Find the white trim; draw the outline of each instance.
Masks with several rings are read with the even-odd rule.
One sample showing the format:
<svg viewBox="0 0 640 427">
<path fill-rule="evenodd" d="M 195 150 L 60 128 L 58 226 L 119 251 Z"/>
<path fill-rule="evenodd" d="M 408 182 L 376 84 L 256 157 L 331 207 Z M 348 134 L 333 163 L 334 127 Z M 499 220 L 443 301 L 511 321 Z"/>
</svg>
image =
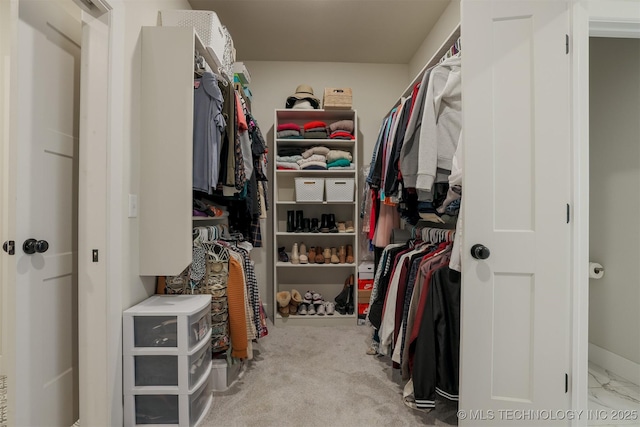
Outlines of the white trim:
<svg viewBox="0 0 640 427">
<path fill-rule="evenodd" d="M 590 361 L 603 368 L 636 384 L 640 384 L 640 364 L 634 362 L 598 346 L 590 342 L 588 346 L 589 358 Z"/>
<path fill-rule="evenodd" d="M 627 38 L 640 38 L 640 25 L 636 22 L 613 22 L 591 21 L 589 23 L 589 36 L 596 37 Z"/>
</svg>

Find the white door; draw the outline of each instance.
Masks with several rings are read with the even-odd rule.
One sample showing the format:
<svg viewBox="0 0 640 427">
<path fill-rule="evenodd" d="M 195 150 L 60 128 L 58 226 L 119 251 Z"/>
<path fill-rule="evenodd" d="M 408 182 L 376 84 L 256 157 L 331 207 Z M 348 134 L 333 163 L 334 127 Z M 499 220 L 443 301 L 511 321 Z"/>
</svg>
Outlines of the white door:
<svg viewBox="0 0 640 427">
<path fill-rule="evenodd" d="M 530 425 L 567 424 L 565 409 L 571 408 L 568 389 L 570 329 L 570 230 L 568 206 L 570 199 L 570 84 L 566 34 L 570 34 L 568 3 L 563 1 L 463 1 L 461 26 L 463 46 L 462 60 L 464 160 L 464 221 L 460 399 L 461 425 Z M 474 244 L 486 245 L 491 255 L 485 260 L 470 256 Z"/>
<path fill-rule="evenodd" d="M 77 299 L 77 229 L 78 139 L 81 25 L 79 21 L 57 2 L 21 0 L 19 4 L 18 43 L 18 66 L 17 87 L 18 105 L 16 200 L 16 359 L 15 426 L 71 426 L 77 419 L 78 410 Z M 22 245 L 29 239 L 36 239 L 34 254 Z"/>
</svg>

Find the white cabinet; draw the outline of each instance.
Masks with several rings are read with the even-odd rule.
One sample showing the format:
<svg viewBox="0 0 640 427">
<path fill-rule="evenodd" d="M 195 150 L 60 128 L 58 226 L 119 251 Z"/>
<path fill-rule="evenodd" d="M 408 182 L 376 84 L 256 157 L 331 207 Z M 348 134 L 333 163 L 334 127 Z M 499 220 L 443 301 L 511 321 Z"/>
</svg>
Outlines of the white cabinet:
<svg viewBox="0 0 640 427">
<path fill-rule="evenodd" d="M 211 297 L 207 295 L 156 295 L 123 312 L 123 379 L 125 426 L 148 425 L 177 426 L 196 426 L 207 413 L 212 401 L 211 390 L 211 318 L 210 311 Z"/>
<path fill-rule="evenodd" d="M 342 291 L 346 281 L 352 273 L 357 278 L 358 219 L 359 215 L 357 199 L 358 191 L 358 151 L 357 112 L 350 110 L 311 110 L 279 109 L 275 112 L 275 156 L 282 148 L 323 146 L 333 150 L 348 151 L 352 155 L 354 168 L 350 170 L 279 170 L 274 157 L 273 165 L 274 207 L 273 215 L 274 285 L 274 325 L 332 325 L 345 324 L 352 325 L 357 323 L 357 304 L 354 285 L 352 299 L 355 307 L 353 314 L 341 314 L 337 311 L 332 315 L 290 315 L 284 318 L 278 311 L 277 292 L 296 289 L 304 296 L 305 292 L 312 291 L 321 294 L 325 301 L 332 301 Z M 302 127 L 312 121 L 322 121 L 328 125 L 341 120 L 353 120 L 355 140 L 323 139 L 289 139 L 276 137 L 278 125 L 291 122 Z M 299 264 L 278 261 L 278 248 L 283 247 L 290 256 L 293 244 L 306 244 L 307 252 L 311 247 L 334 248 L 350 245 L 353 249 L 354 263 L 321 264 L 317 263 Z M 304 218 L 316 218 L 320 221 L 323 214 L 334 214 L 336 222 L 353 221 L 353 231 L 336 233 L 287 232 L 287 211 L 302 211 Z M 326 188 L 317 196 L 304 197 L 305 201 L 297 201 L 296 192 L 296 178 L 302 178 L 311 187 L 317 186 L 320 180 L 325 188 L 328 180 L 331 187 L 328 199 Z M 336 186 L 349 186 L 343 193 L 337 194 L 337 199 L 347 199 L 343 201 L 326 201 L 336 199 Z"/>
</svg>

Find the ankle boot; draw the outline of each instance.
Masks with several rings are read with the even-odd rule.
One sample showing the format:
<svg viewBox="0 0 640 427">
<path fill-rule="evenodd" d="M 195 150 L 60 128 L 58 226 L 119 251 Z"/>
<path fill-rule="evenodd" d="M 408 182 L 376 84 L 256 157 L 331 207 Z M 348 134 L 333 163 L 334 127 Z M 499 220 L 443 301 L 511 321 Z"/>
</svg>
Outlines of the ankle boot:
<svg viewBox="0 0 640 427">
<path fill-rule="evenodd" d="M 339 258 L 337 254 L 337 251 L 335 247 L 332 247 L 331 250 L 331 263 L 334 264 L 338 264 L 339 262 Z"/>
<path fill-rule="evenodd" d="M 309 233 L 310 231 L 310 220 L 309 218 L 305 218 L 303 219 L 303 223 L 302 232 L 305 233 Z"/>
<path fill-rule="evenodd" d="M 299 248 L 299 258 L 300 264 L 307 264 L 308 262 L 308 258 L 307 254 L 306 245 L 302 242 L 301 241 Z"/>
<path fill-rule="evenodd" d="M 308 257 L 308 262 L 311 264 L 315 263 L 316 253 L 316 248 L 314 247 L 310 247 Z"/>
<path fill-rule="evenodd" d="M 328 233 L 329 232 L 328 221 L 328 215 L 326 214 L 322 214 L 321 219 L 320 232 L 324 233 Z"/>
<path fill-rule="evenodd" d="M 335 215 L 333 214 L 329 214 L 328 219 L 328 224 L 329 232 L 334 233 L 338 233 L 338 229 L 335 220 Z"/>
<path fill-rule="evenodd" d="M 323 251 L 322 247 L 318 246 L 316 249 L 315 263 L 324 263 L 324 258 Z"/>
<path fill-rule="evenodd" d="M 278 250 L 278 261 L 283 262 L 289 262 L 289 258 L 285 250 L 285 247 L 279 247 Z"/>
<path fill-rule="evenodd" d="M 352 245 L 347 245 L 346 263 L 353 263 L 355 262 Z"/>
<path fill-rule="evenodd" d="M 291 211 L 287 211 L 287 226 L 286 231 L 289 232 L 294 232 L 295 228 L 294 217 L 294 212 L 292 209 Z"/>
<path fill-rule="evenodd" d="M 293 245 L 291 256 L 291 263 L 294 264 L 299 264 L 300 262 L 299 256 L 298 245 L 299 244 L 295 243 Z"/>
<path fill-rule="evenodd" d="M 295 232 L 302 232 L 303 224 L 303 211 L 298 209 L 295 213 Z"/>
<path fill-rule="evenodd" d="M 331 261 L 331 251 L 329 248 L 325 248 L 323 252 L 324 263 L 328 265 Z"/>
<path fill-rule="evenodd" d="M 319 222 L 318 218 L 312 218 L 311 221 L 310 232 L 314 233 L 318 233 L 320 232 L 319 227 Z"/>
<path fill-rule="evenodd" d="M 346 260 L 346 250 L 344 245 L 342 245 L 339 247 L 338 254 L 339 262 L 340 264 L 344 264 Z"/>
</svg>

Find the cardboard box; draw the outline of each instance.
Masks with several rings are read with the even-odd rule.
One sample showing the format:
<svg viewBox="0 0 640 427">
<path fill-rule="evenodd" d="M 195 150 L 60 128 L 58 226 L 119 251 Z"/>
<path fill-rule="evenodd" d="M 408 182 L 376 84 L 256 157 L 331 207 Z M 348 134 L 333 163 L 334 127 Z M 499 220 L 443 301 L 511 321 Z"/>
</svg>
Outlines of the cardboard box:
<svg viewBox="0 0 640 427">
<path fill-rule="evenodd" d="M 358 290 L 358 303 L 364 303 L 368 304 L 370 300 L 372 291 L 370 290 Z"/>
<path fill-rule="evenodd" d="M 358 290 L 361 291 L 369 291 L 369 292 L 373 289 L 374 279 L 358 279 Z"/>
<path fill-rule="evenodd" d="M 358 277 L 361 279 L 374 279 L 374 267 L 375 267 L 373 262 L 362 262 L 358 267 Z"/>
<path fill-rule="evenodd" d="M 358 316 L 366 316 L 367 313 L 368 315 L 369 308 L 369 304 L 367 303 L 358 303 Z"/>
</svg>

